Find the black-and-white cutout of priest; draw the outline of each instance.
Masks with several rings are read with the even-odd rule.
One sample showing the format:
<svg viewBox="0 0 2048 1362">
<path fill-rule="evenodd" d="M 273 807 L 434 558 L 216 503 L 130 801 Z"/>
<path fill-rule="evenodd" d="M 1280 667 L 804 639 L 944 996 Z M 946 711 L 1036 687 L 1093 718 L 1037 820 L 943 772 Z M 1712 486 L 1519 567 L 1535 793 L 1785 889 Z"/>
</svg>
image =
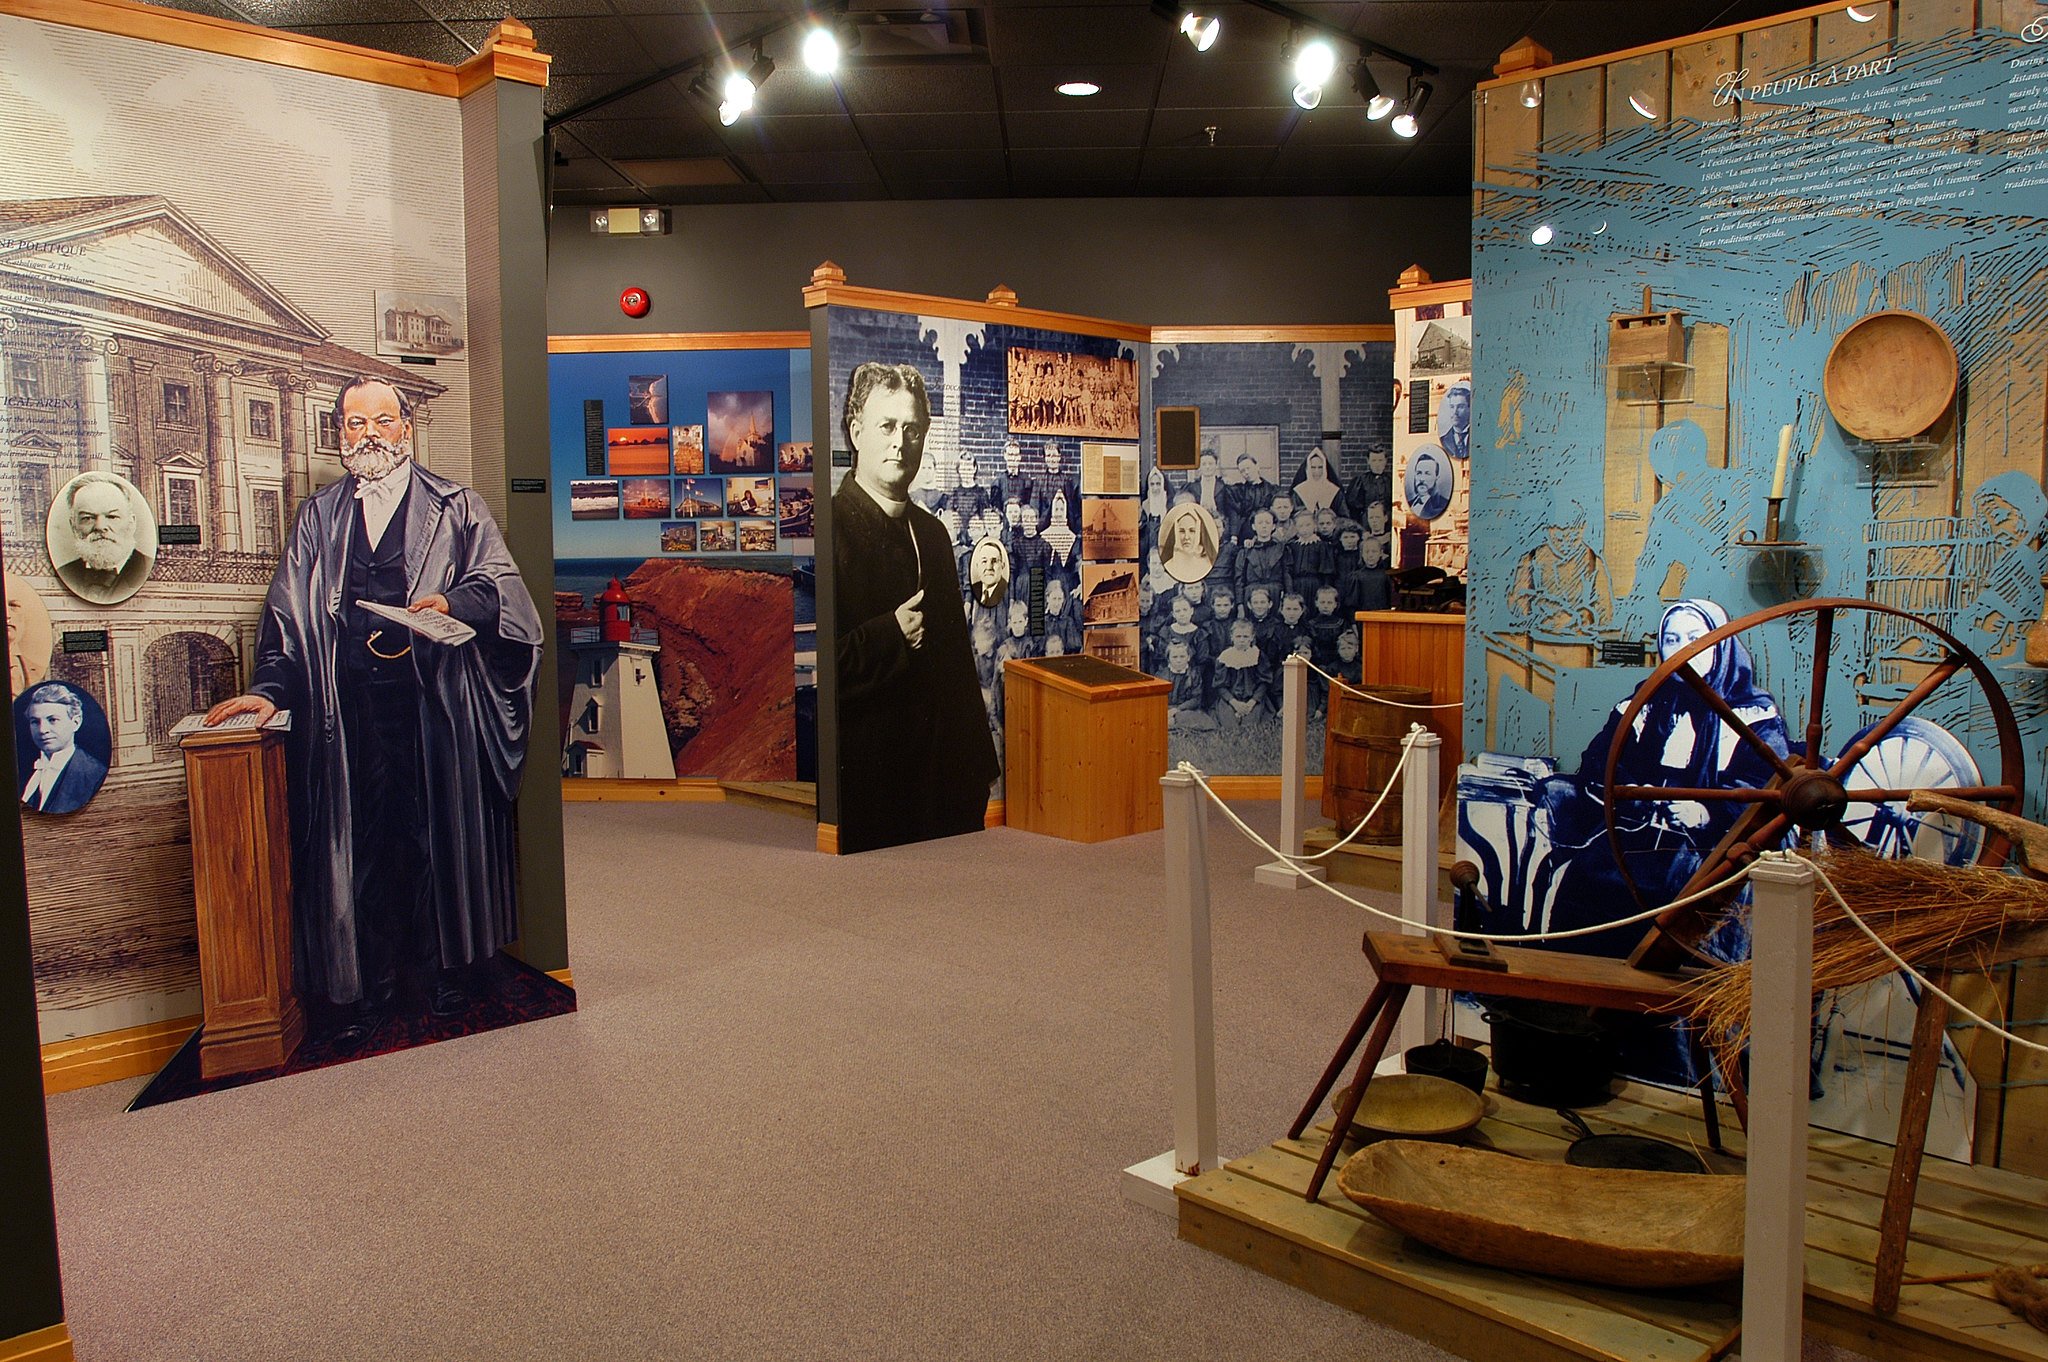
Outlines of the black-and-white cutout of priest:
<svg viewBox="0 0 2048 1362">
<path fill-rule="evenodd" d="M 295 967 L 310 1021 L 343 1044 L 363 1038 L 394 1008 L 450 1015 L 468 1008 L 478 966 L 518 935 L 513 807 L 529 739 L 542 638 L 539 615 L 489 509 L 477 493 L 414 463 L 410 403 L 400 390 L 379 379 L 356 379 L 339 393 L 334 410 L 347 476 L 313 494 L 301 508 L 265 601 L 251 692 L 213 707 L 210 725 L 239 713 L 293 712 L 287 748 L 292 823 Z M 357 605 L 361 601 L 450 615 L 476 630 L 470 641 L 445 645 Z"/>
<path fill-rule="evenodd" d="M 980 830 L 999 765 L 976 670 L 951 536 L 939 520 L 910 497 L 931 419 L 925 380 L 911 365 L 860 364 L 850 375 L 842 421 L 855 464 L 833 497 L 839 792 L 839 849 L 848 853 Z"/>
</svg>

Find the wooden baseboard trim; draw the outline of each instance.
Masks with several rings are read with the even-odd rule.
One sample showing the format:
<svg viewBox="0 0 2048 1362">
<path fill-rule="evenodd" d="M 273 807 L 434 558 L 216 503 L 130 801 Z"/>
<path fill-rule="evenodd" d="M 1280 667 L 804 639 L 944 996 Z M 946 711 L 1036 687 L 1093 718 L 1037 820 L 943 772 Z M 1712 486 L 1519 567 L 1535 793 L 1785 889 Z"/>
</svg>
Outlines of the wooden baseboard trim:
<svg viewBox="0 0 2048 1362">
<path fill-rule="evenodd" d="M 571 989 L 575 988 L 571 968 L 565 967 L 558 970 L 552 970 L 544 972 L 549 976 Z"/>
<path fill-rule="evenodd" d="M 202 1018 L 196 1015 L 47 1044 L 41 1047 L 44 1091 L 47 1096 L 157 1072 L 200 1025 Z M 0 1362 L 10 1355 L 0 1351 Z"/>
<path fill-rule="evenodd" d="M 669 781 L 653 780 L 583 778 L 562 780 L 563 802 L 726 802 L 726 793 L 716 779 L 696 778 Z"/>
<path fill-rule="evenodd" d="M 985 812 L 984 829 L 1006 826 L 1006 800 L 990 800 Z"/>
<path fill-rule="evenodd" d="M 67 1323 L 61 1322 L 55 1325 L 0 1341 L 0 1362 L 74 1362 L 75 1354 Z"/>
<path fill-rule="evenodd" d="M 821 853 L 829 855 L 839 855 L 838 825 L 822 823 L 817 824 L 816 835 L 816 849 Z"/>
<path fill-rule="evenodd" d="M 1278 801 L 1281 797 L 1281 778 L 1276 775 L 1218 775 L 1206 777 L 1210 788 L 1220 797 L 1227 800 L 1258 801 Z M 1323 778 L 1319 776 L 1307 776 L 1304 782 L 1304 794 L 1306 799 L 1319 800 L 1322 794 Z"/>
</svg>

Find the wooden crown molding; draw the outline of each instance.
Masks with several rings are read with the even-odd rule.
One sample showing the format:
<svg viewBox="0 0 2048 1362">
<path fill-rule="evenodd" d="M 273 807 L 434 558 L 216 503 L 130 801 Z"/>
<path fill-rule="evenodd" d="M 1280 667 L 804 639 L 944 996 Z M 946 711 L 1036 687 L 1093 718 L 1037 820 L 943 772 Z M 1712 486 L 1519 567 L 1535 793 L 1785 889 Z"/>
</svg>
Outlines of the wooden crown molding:
<svg viewBox="0 0 2048 1362">
<path fill-rule="evenodd" d="M 1152 327 L 1149 336 L 1151 343 L 1166 345 L 1215 343 L 1356 343 L 1393 340 L 1393 327 L 1389 324 L 1277 326 L 1192 325 Z"/>
<path fill-rule="evenodd" d="M 1842 0 L 1812 6 L 1744 23 L 1731 25 L 1577 61 L 1516 70 L 1479 83 L 1475 90 L 1480 93 L 1519 84 L 1530 79 L 1542 79 L 1587 69 L 1598 68 L 1640 56 L 1671 52 L 1721 38 L 1759 31 L 1839 13 L 1843 8 Z M 1511 47 L 1501 58 L 1504 64 L 1517 52 Z"/>
<path fill-rule="evenodd" d="M 517 19 L 507 16 L 490 34 L 481 53 L 458 68 L 458 94 L 467 95 L 495 80 L 502 79 L 543 87 L 547 85 L 552 57 L 536 51 L 534 30 Z"/>
<path fill-rule="evenodd" d="M 532 29 L 511 19 L 495 29 L 483 53 L 461 68 L 208 16 L 161 8 L 131 0 L 0 0 L 0 14 L 239 58 L 434 95 L 458 97 L 496 77 L 545 86 L 550 58 L 533 50 Z"/>
<path fill-rule="evenodd" d="M 657 333 L 606 335 L 563 335 L 548 337 L 548 353 L 615 353 L 661 351 L 707 351 L 761 349 L 810 349 L 812 337 L 808 331 L 760 331 L 720 333 Z"/>
<path fill-rule="evenodd" d="M 1401 284 L 1389 291 L 1389 305 L 1396 311 L 1440 304 L 1471 301 L 1473 288 L 1471 279 L 1437 282 L 1431 281 L 1426 273 L 1416 270 L 1404 271 Z M 1410 272 L 1421 274 L 1420 282 L 1409 283 Z"/>
<path fill-rule="evenodd" d="M 830 261 L 820 264 L 803 294 L 804 307 L 842 306 L 889 312 L 939 316 L 961 320 L 991 322 L 1139 342 L 1150 342 L 1151 328 L 1128 323 L 1071 315 L 1005 303 L 980 302 L 857 286 L 845 283 L 844 271 Z"/>
</svg>

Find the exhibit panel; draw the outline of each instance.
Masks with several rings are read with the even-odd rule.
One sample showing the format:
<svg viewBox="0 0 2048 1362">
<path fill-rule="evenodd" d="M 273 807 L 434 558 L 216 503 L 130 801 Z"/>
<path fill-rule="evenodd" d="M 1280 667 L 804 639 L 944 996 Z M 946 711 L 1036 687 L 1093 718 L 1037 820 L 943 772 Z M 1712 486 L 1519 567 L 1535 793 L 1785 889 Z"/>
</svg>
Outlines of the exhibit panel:
<svg viewBox="0 0 2048 1362">
<path fill-rule="evenodd" d="M 1174 682 L 1170 753 L 1212 774 L 1268 776 L 1281 766 L 1281 665 L 1299 651 L 1326 674 L 1359 681 L 1361 645 L 1356 614 L 1390 607 L 1394 332 L 1383 325 L 1342 328 L 1155 328 L 1151 400 L 1157 409 L 1196 412 L 1193 462 L 1177 461 L 1164 439 L 1146 443 L 1138 524 L 1143 566 L 1136 603 L 1139 668 Z M 1308 719 L 1310 771 L 1320 771 L 1329 682 L 1312 673 Z M 1215 534 L 1216 552 L 1189 559 L 1175 542 L 1183 522 Z"/>
<path fill-rule="evenodd" d="M 2026 789 L 2025 814 L 2040 816 L 2048 691 L 2024 644 L 2043 607 L 2043 278 L 2036 241 L 2048 183 L 2030 171 L 2043 136 L 2040 32 L 2003 8 L 1908 4 L 1822 11 L 1617 62 L 1508 75 L 1480 92 L 1474 257 L 1474 458 L 1465 745 L 1475 756 L 1460 779 L 1461 848 L 1485 867 L 1484 924 L 1511 931 L 1597 923 L 1636 911 L 1628 877 L 1655 903 L 1673 897 L 1708 856 L 1778 760 L 1845 761 L 1876 788 Z M 1914 1007 L 1901 984 L 1830 994 L 1816 1025 L 1815 1121 L 1890 1139 Z M 1944 1058 L 1929 1148 L 2039 1168 L 2031 1057 L 1964 1032 Z M 1966 864 L 1977 841 L 1899 802 L 1851 807 L 1847 826 L 1878 849 Z M 1771 611 L 1698 655 L 1697 686 L 1650 696 L 1628 729 L 1619 710 L 1654 665 L 1707 632 Z M 1606 780 L 1708 793 L 1625 808 L 1597 796 Z M 1643 1038 L 1631 1070 L 1663 1078 L 1692 1076 L 1683 1054 Z M 2032 1018 L 2037 970 L 2002 973 L 2004 1015 Z M 1723 959 L 1747 953 L 1747 924 L 1733 912 L 1704 945 Z M 1947 681 L 1962 648 L 1989 669 Z M 2001 734 L 1990 691 L 2009 701 L 2015 728 Z M 1593 940 L 1625 954 L 1634 932 Z M 1708 689 L 1756 740 L 1704 699 Z"/>
<path fill-rule="evenodd" d="M 816 643 L 810 337 L 797 333 L 551 337 L 550 418 L 558 618 L 564 634 L 557 670 L 557 740 L 565 781 L 642 780 L 781 782 L 815 779 Z M 570 798 L 597 786 L 570 785 Z"/>
<path fill-rule="evenodd" d="M 527 717 L 552 625 L 549 528 L 510 494 L 545 466 L 540 316 L 498 271 L 526 272 L 545 232 L 535 145 L 548 63 L 516 20 L 499 26 L 480 57 L 458 69 L 127 4 L 87 2 L 0 18 L 0 127 L 10 145 L 35 149 L 0 166 L 0 513 L 6 528 L 13 677 L 28 703 L 17 732 L 36 746 L 20 773 L 38 1005 L 46 1043 L 122 1032 L 119 1060 L 78 1066 L 86 1082 L 148 1071 L 189 1031 L 200 1002 L 192 837 L 181 738 L 210 719 L 279 734 L 290 759 L 265 768 L 289 786 L 297 988 L 342 1008 L 378 991 L 378 923 L 352 903 L 350 860 L 433 878 L 404 973 L 477 967 L 514 942 L 539 969 L 565 970 L 559 818 L 550 765 L 525 771 Z M 409 795 L 370 815 L 330 791 L 376 789 L 354 753 L 386 715 L 358 674 L 432 698 Z M 427 768 L 453 754 L 460 770 L 426 801 Z M 339 819 L 338 858 L 316 856 L 324 816 Z"/>
<path fill-rule="evenodd" d="M 844 852 L 979 830 L 999 797 L 1006 661 L 1083 652 L 1102 625 L 1122 648 L 1135 617 L 1137 561 L 1086 557 L 1085 499 L 1135 500 L 1137 449 L 1146 429 L 1146 328 L 1029 311 L 998 292 L 983 304 L 848 288 L 823 268 L 805 300 L 813 309 L 818 399 L 834 423 L 819 526 L 821 727 L 819 817 Z M 1098 509 L 1095 533 L 1137 551 L 1128 516 Z"/>
</svg>

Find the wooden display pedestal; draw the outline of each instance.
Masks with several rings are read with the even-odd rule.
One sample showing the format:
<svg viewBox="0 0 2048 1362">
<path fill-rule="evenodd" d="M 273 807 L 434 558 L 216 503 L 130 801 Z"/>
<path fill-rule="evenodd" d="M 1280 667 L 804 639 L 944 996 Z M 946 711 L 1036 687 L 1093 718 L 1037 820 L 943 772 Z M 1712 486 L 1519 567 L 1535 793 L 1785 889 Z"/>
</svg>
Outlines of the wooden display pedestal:
<svg viewBox="0 0 2048 1362">
<path fill-rule="evenodd" d="M 197 731 L 181 740 L 188 782 L 204 1018 L 200 1040 L 200 1070 L 206 1079 L 283 1066 L 303 1036 L 304 1018 L 293 987 L 289 817 L 283 737 L 278 731 L 240 730 Z"/>
<path fill-rule="evenodd" d="M 1167 682 L 1090 656 L 1012 660 L 1005 664 L 1006 710 L 1005 733 L 1005 821 L 1012 827 L 1081 842 L 1101 842 L 1163 827 L 1163 810 L 1159 778 L 1167 770 Z"/>
</svg>

